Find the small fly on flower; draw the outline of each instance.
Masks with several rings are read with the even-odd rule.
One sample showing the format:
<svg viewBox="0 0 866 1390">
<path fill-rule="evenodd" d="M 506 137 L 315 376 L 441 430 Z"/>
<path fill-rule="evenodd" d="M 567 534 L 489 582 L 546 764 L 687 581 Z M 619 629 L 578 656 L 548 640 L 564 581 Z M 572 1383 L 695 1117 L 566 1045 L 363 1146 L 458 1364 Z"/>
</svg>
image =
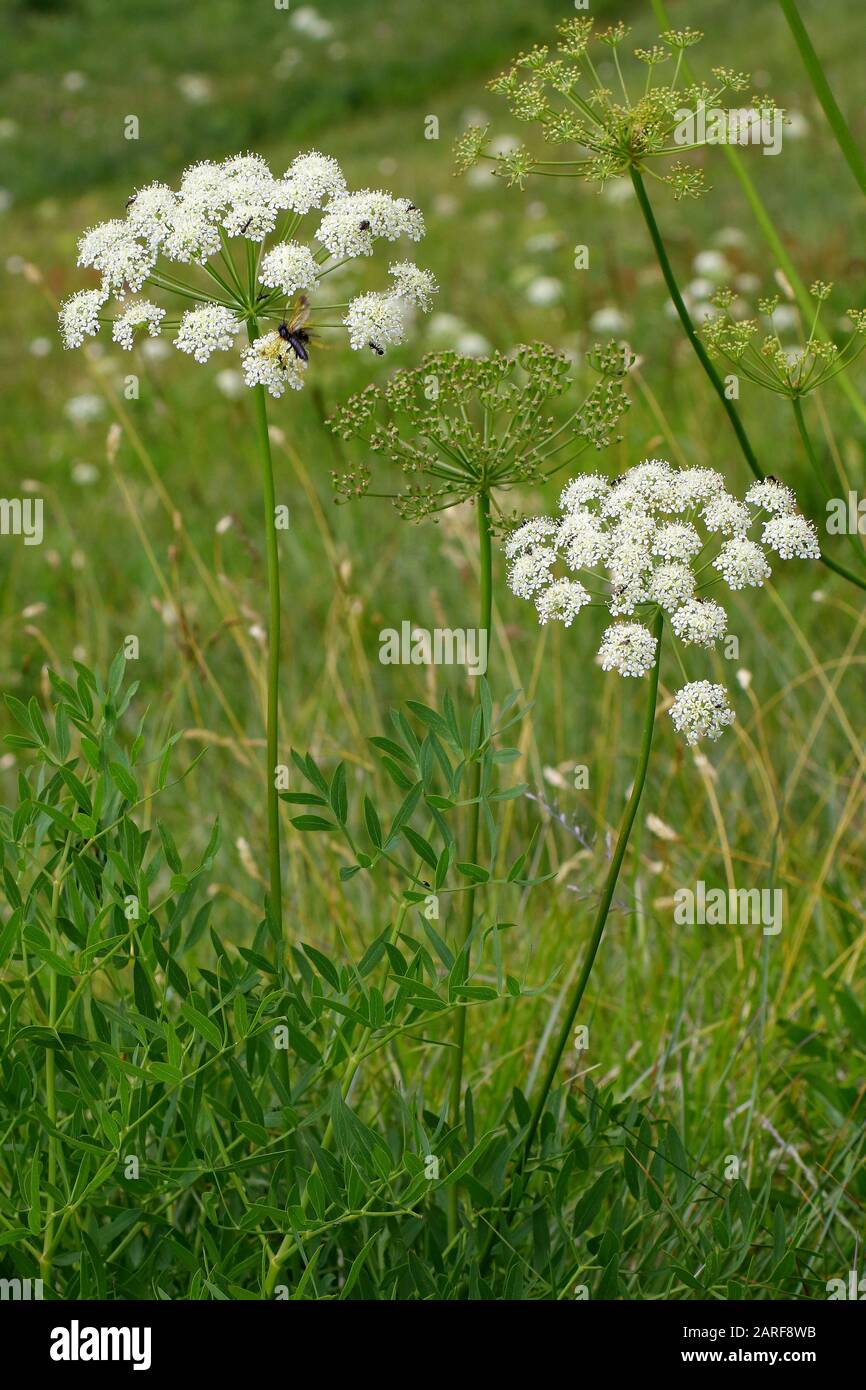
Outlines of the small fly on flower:
<svg viewBox="0 0 866 1390">
<path fill-rule="evenodd" d="M 279 336 L 291 347 L 297 357 L 305 363 L 309 361 L 309 353 L 307 349 L 312 340 L 312 335 L 305 327 L 310 315 L 310 303 L 306 295 L 300 295 L 295 310 L 288 322 L 284 320 L 278 327 Z"/>
</svg>

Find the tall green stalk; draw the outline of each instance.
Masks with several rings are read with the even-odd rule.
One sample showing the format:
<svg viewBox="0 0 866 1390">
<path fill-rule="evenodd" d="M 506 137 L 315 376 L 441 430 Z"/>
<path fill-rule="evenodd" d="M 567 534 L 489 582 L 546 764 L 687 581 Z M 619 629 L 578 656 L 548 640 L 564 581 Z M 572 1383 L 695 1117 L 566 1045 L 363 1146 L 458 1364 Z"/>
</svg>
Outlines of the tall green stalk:
<svg viewBox="0 0 866 1390">
<path fill-rule="evenodd" d="M 570 1042 L 575 1020 L 583 999 L 607 923 L 613 897 L 646 781 L 653 739 L 661 660 L 661 648 L 664 620 L 663 611 L 658 609 L 653 621 L 652 632 L 657 644 L 656 662 L 648 677 L 644 718 L 637 766 L 631 792 L 621 819 L 616 843 L 602 890 L 587 951 L 542 1082 L 532 1110 L 530 1121 L 509 1185 L 510 1194 L 514 1197 L 515 1187 L 526 1168 L 543 1114 L 564 1054 Z M 480 1264 L 485 1262 L 495 1239 L 497 1227 L 493 1225 L 489 1230 L 480 1255 Z"/>
<path fill-rule="evenodd" d="M 667 253 L 640 171 L 632 166 L 630 172 L 633 185 L 670 297 L 685 332 L 699 361 L 721 402 L 731 424 L 746 462 L 756 478 L 761 479 L 765 476 L 733 402 L 727 398 L 723 383 L 695 329 L 677 284 Z M 822 552 L 821 559 L 826 566 L 860 588 L 866 590 L 866 580 Z"/>
<path fill-rule="evenodd" d="M 638 761 L 631 792 L 620 823 L 617 840 L 605 880 L 586 956 L 537 1098 L 535 1102 L 518 1165 L 518 1172 L 522 1172 L 530 1154 L 539 1125 L 564 1052 L 570 1041 L 574 1022 L 581 1004 L 604 932 L 622 864 L 645 785 L 653 739 L 660 668 L 664 615 L 659 608 L 653 621 L 652 632 L 657 644 L 656 661 L 648 677 L 644 718 Z"/>
<path fill-rule="evenodd" d="M 866 164 L 853 138 L 824 73 L 823 68 L 794 0 L 779 0 L 780 6 L 796 43 L 808 76 L 845 159 L 862 192 L 866 195 Z"/>
<path fill-rule="evenodd" d="M 480 578 L 480 630 L 487 633 L 488 665 L 492 634 L 492 547 L 490 527 L 490 498 L 488 492 L 483 491 L 476 497 Z M 449 1121 L 452 1128 L 456 1128 L 460 1121 L 464 1056 L 466 1047 L 467 1009 L 461 1008 L 457 1011 L 449 1107 Z M 467 857 L 470 864 L 477 861 L 480 819 L 480 803 L 482 768 L 480 757 L 475 761 L 472 780 L 472 803 L 469 809 L 467 844 Z M 472 884 L 466 891 L 460 946 L 464 950 L 471 935 L 474 918 L 475 888 Z M 448 1232 L 450 1240 L 457 1232 L 458 1191 L 455 1184 L 448 1191 Z"/>
<path fill-rule="evenodd" d="M 275 514 L 276 501 L 272 458 L 269 438 L 265 389 L 260 385 L 253 388 L 256 429 L 261 468 L 263 500 L 263 514 L 267 567 L 269 619 L 268 634 L 266 758 L 269 882 L 270 911 L 281 942 L 283 931 L 280 843 L 279 804 L 275 777 L 278 760 L 279 667 L 281 618 L 278 547 Z M 259 335 L 255 318 L 250 318 L 247 324 L 249 341 L 254 342 Z"/>
</svg>

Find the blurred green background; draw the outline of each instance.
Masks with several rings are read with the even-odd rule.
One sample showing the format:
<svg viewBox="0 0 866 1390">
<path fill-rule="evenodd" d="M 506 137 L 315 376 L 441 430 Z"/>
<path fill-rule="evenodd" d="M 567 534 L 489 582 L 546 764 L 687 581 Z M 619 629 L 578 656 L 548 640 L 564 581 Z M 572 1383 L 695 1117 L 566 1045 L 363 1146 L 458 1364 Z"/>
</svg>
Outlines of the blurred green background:
<svg viewBox="0 0 866 1390">
<path fill-rule="evenodd" d="M 674 319 L 629 187 L 616 183 L 601 194 L 569 180 L 535 179 L 522 195 L 484 174 L 453 178 L 450 145 L 467 123 L 489 119 L 498 138 L 525 136 L 484 84 L 519 50 L 546 39 L 574 7 L 551 0 L 332 0 L 327 5 L 107 0 L 4 1 L 0 91 L 3 493 L 44 496 L 46 536 L 42 547 L 0 542 L 0 687 L 20 695 L 41 690 L 46 659 L 64 669 L 74 656 L 104 668 L 126 633 L 139 636 L 141 697 L 159 724 L 188 730 L 184 748 L 210 750 L 175 809 L 188 840 L 202 839 L 216 810 L 225 824 L 215 921 L 235 940 L 254 929 L 264 859 L 258 755 L 265 578 L 249 400 L 231 353 L 200 368 L 159 340 L 127 357 L 103 339 L 97 351 L 65 353 L 57 340 L 54 300 L 86 283 L 75 263 L 77 236 L 93 222 L 121 214 L 130 192 L 152 178 L 174 183 L 187 162 L 254 148 L 280 173 L 299 149 L 318 148 L 340 159 L 353 186 L 381 186 L 418 203 L 429 227 L 416 259 L 436 272 L 442 287 L 434 313 L 401 351 L 378 363 L 339 347 L 318 354 L 307 391 L 270 405 L 277 441 L 278 499 L 291 507 L 292 529 L 283 543 L 285 743 L 368 767 L 362 735 L 380 731 L 389 703 L 439 692 L 453 677 L 378 665 L 378 631 L 408 618 L 427 626 L 474 623 L 471 512 L 412 530 L 381 503 L 334 508 L 327 475 L 341 455 L 321 421 L 345 395 L 435 345 L 476 353 L 539 337 L 579 355 L 597 338 L 627 337 L 640 359 L 622 445 L 600 459 L 611 473 L 654 453 L 721 468 L 738 488 L 749 480 L 726 423 Z M 864 944 L 860 594 L 815 565 L 786 566 L 777 590 L 730 604 L 741 659 L 714 667 L 734 692 L 738 730 L 696 767 L 663 720 L 646 807 L 665 827 L 644 828 L 626 884 L 620 942 L 599 963 L 606 1021 L 600 1066 L 631 1086 L 672 1077 L 686 1135 L 701 1130 L 709 1096 L 725 1091 L 714 1124 L 767 1083 L 777 1127 L 808 1147 L 807 1133 L 837 1130 L 845 1105 L 818 1094 L 808 1121 L 800 1113 L 793 1056 L 802 1026 L 817 1027 L 815 978 L 854 980 Z M 777 5 L 671 0 L 670 20 L 706 31 L 693 66 L 751 69 L 756 91 L 772 93 L 791 118 L 780 158 L 744 151 L 747 166 L 803 280 L 835 281 L 827 326 L 837 329 L 848 305 L 862 305 L 866 208 L 816 104 Z M 632 771 L 636 694 L 592 665 L 600 628 L 594 618 L 542 640 L 528 608 L 505 593 L 500 564 L 497 692 L 537 676 L 527 778 L 581 828 L 550 837 L 561 880 L 585 894 L 590 842 L 615 822 Z M 749 305 L 774 288 L 775 266 L 721 150 L 701 155 L 711 191 L 697 204 L 657 197 L 657 212 L 677 274 L 697 314 L 720 279 L 736 283 Z M 728 867 L 764 884 L 771 860 L 789 896 L 790 927 L 767 963 L 754 932 L 670 932 L 670 893 L 681 882 L 724 882 Z M 369 940 L 380 925 L 377 902 L 335 887 L 308 850 L 289 840 L 291 915 L 305 939 Z M 804 0 L 801 9 L 856 137 L 864 137 L 862 6 Z M 785 402 L 746 387 L 739 406 L 765 468 L 791 482 L 813 516 L 824 510 Z M 514 950 L 534 978 L 573 956 L 575 898 L 556 885 L 537 894 Z M 836 386 L 806 408 L 829 467 L 861 487 L 865 428 Z M 635 43 L 650 43 L 657 31 L 649 3 L 592 3 L 596 18 L 629 20 Z M 788 1029 L 764 1069 L 749 1022 L 756 1007 Z M 589 800 L 569 791 L 573 763 L 592 767 Z M 113 464 L 105 452 L 118 398 L 125 427 Z M 573 270 L 573 246 L 590 246 L 590 270 Z M 140 375 L 140 399 L 122 401 L 127 373 Z M 123 139 L 126 116 L 139 118 L 140 140 Z M 439 140 L 425 140 L 425 118 L 438 118 Z M 530 511 L 550 502 L 530 495 L 515 501 Z M 16 763 L 8 753 L 1 764 L 8 785 Z M 206 655 L 207 670 L 194 658 L 189 635 Z"/>
</svg>

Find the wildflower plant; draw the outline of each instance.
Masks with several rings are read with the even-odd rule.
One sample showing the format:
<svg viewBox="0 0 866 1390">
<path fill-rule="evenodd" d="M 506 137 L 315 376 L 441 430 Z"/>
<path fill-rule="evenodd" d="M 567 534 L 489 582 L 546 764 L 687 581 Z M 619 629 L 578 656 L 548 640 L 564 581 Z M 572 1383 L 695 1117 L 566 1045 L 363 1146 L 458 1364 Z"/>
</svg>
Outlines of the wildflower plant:
<svg viewBox="0 0 866 1390">
<path fill-rule="evenodd" d="M 773 319 L 780 302 L 778 295 L 758 300 L 758 310 L 768 323 L 768 332 L 756 318 L 734 316 L 733 309 L 738 297 L 728 288 L 719 289 L 710 300 L 718 312 L 704 321 L 701 332 L 711 356 L 722 359 L 754 384 L 795 401 L 818 389 L 851 366 L 866 348 L 866 311 L 851 308 L 846 313 L 854 329 L 841 347 L 819 331 L 821 310 L 832 292 L 833 285 L 816 280 L 809 290 L 816 305 L 808 334 L 799 345 L 783 344 Z"/>
<path fill-rule="evenodd" d="M 534 603 L 540 624 L 557 621 L 569 628 L 584 608 L 603 607 L 616 620 L 605 629 L 598 651 L 599 665 L 626 678 L 647 678 L 647 691 L 637 767 L 600 898 L 589 946 L 542 1083 L 519 1155 L 517 1177 L 523 1173 L 580 1006 L 605 927 L 621 867 L 647 776 L 654 729 L 665 618 L 669 623 L 685 683 L 675 694 L 669 713 L 675 729 L 689 745 L 717 740 L 736 719 L 724 685 L 704 679 L 689 680 L 679 647 L 711 650 L 727 633 L 727 614 L 716 596 L 721 585 L 733 591 L 761 587 L 771 572 L 768 549 L 783 559 L 819 557 L 815 526 L 798 512 L 792 491 L 774 479 L 754 483 L 741 501 L 726 490 L 723 475 L 710 468 L 679 468 L 652 458 L 611 481 L 596 472 L 577 475 L 562 490 L 558 516 L 531 517 L 516 528 L 505 542 L 509 587 L 519 597 Z M 760 525 L 759 539 L 749 534 Z"/>
<path fill-rule="evenodd" d="M 709 468 L 678 468 L 656 459 L 641 463 L 613 482 L 599 474 L 581 474 L 568 483 L 561 494 L 559 517 L 532 517 L 514 530 L 505 544 L 509 587 L 518 597 L 534 602 L 540 624 L 557 621 L 569 628 L 584 607 L 604 607 L 615 620 L 603 633 L 597 657 L 602 668 L 625 677 L 644 677 L 660 659 L 653 625 L 668 616 L 674 640 L 683 647 L 711 649 L 727 634 L 727 616 L 719 592 L 760 588 L 772 573 L 768 551 L 783 559 L 817 559 L 820 553 L 815 525 L 799 513 L 792 490 L 775 479 L 752 484 L 741 501 L 726 490 L 723 474 Z M 715 740 L 735 718 L 722 686 L 688 681 L 675 698 L 670 717 L 691 745 L 703 737 Z"/>
<path fill-rule="evenodd" d="M 174 347 L 204 365 L 215 355 L 233 351 L 244 334 L 241 363 L 246 384 L 254 393 L 256 431 L 262 471 L 269 600 L 267 763 L 270 910 L 276 938 L 281 935 L 282 897 L 277 793 L 280 609 L 275 487 L 268 431 L 266 395 L 276 398 L 303 387 L 316 355 L 320 330 L 346 329 L 350 348 L 375 359 L 403 340 L 413 309 L 428 310 L 437 288 L 433 274 L 404 259 L 392 259 L 387 286 L 340 303 L 325 303 L 328 277 L 348 263 L 371 257 L 379 243 L 418 242 L 425 232 L 422 214 L 412 202 L 375 189 L 349 190 L 339 164 L 316 150 L 298 155 L 279 178 L 257 153 L 194 164 L 184 172 L 177 191 L 157 182 L 135 191 L 128 201 L 124 215 L 89 229 L 79 240 L 78 265 L 99 275 L 98 286 L 79 290 L 60 305 L 60 334 L 66 348 L 79 347 L 106 325 L 116 345 L 131 351 L 136 336 L 172 333 Z M 168 304 L 134 297 L 147 286 Z M 109 314 L 110 301 L 117 301 L 118 313 Z"/>
<path fill-rule="evenodd" d="M 710 357 L 724 360 L 736 374 L 789 400 L 806 456 L 824 492 L 831 490 L 834 482 L 826 476 L 813 443 L 803 409 L 804 399 L 850 368 L 866 348 L 866 311 L 851 308 L 846 312 L 853 329 L 841 347 L 822 330 L 821 311 L 832 292 L 833 285 L 815 280 L 810 289 L 814 308 L 807 335 L 801 334 L 800 344 L 783 344 L 774 320 L 780 297 L 775 296 L 758 300 L 758 309 L 769 327 L 765 332 L 756 318 L 735 316 L 736 296 L 726 287 L 717 291 L 712 300 L 717 312 L 703 323 L 701 333 Z M 866 554 L 856 538 L 848 533 L 849 545 L 860 567 L 866 562 Z"/>
<path fill-rule="evenodd" d="M 600 450 L 613 441 L 618 422 L 629 404 L 623 381 L 634 359 L 627 349 L 612 343 L 587 355 L 599 378 L 583 402 L 558 421 L 551 407 L 572 388 L 571 360 L 543 343 L 517 347 L 513 354 L 474 359 L 449 352 L 427 355 L 417 368 L 398 371 L 382 389 L 371 385 L 349 400 L 334 416 L 330 425 L 343 440 L 362 439 L 369 454 L 400 470 L 408 481 L 396 491 L 386 481 L 373 487 L 373 471 L 366 459 L 350 471 L 333 475 L 338 500 L 366 497 L 388 498 L 403 518 L 417 521 L 469 500 L 476 505 L 480 585 L 480 630 L 489 638 L 492 628 L 492 508 L 501 511 L 498 495 L 526 485 L 541 484 L 591 449 Z M 473 761 L 464 862 L 477 862 L 484 772 L 481 760 Z M 461 1113 L 462 1071 L 466 1040 L 466 1014 L 458 1012 L 449 1113 L 452 1125 L 458 1125 Z M 466 950 L 475 928 L 475 884 L 466 893 L 460 950 Z M 449 1201 L 449 1229 L 454 1235 L 457 1219 L 456 1188 Z"/>
<path fill-rule="evenodd" d="M 619 56 L 629 32 L 622 22 L 596 33 L 593 19 L 581 17 L 562 21 L 556 51 L 544 45 L 522 55 L 490 84 L 493 91 L 505 97 L 515 118 L 538 126 L 544 139 L 553 144 L 578 144 L 586 153 L 572 159 L 542 160 L 524 146 L 494 154 L 490 149 L 489 127 L 472 127 L 458 140 L 455 152 L 457 172 L 464 172 L 482 159 L 491 160 L 507 183 L 523 188 L 531 175 L 581 179 L 602 186 L 614 177 L 629 177 L 674 309 L 694 351 L 727 416 L 747 464 L 758 481 L 765 475 L 734 403 L 694 325 L 678 285 L 644 180 L 650 178 L 673 191 L 675 200 L 699 196 L 706 190 L 702 170 L 673 158 L 684 152 L 743 140 L 783 121 L 785 115 L 770 96 L 753 95 L 748 106 L 734 110 L 735 127 L 718 130 L 705 114 L 715 111 L 727 94 L 740 96 L 750 85 L 749 75 L 721 67 L 711 69 L 712 82 L 693 79 L 686 54 L 704 37 L 697 29 L 665 29 L 651 49 L 634 49 L 634 57 L 644 70 L 643 82 L 636 84 Z M 859 587 L 866 588 L 866 579 L 824 554 L 823 563 Z M 612 88 L 602 82 L 599 70 L 602 55 L 615 74 Z"/>
<path fill-rule="evenodd" d="M 481 158 L 495 158 L 497 170 L 509 184 L 523 187 L 530 174 L 577 177 L 600 186 L 637 168 L 671 188 L 676 199 L 701 196 L 704 186 L 702 170 L 683 164 L 676 156 L 714 142 L 713 133 L 694 131 L 698 138 L 686 142 L 677 138 L 684 114 L 717 107 L 724 97 L 746 91 L 750 82 L 748 74 L 714 67 L 712 83 L 680 82 L 684 53 L 703 37 L 692 28 L 665 31 L 651 48 L 634 48 L 633 55 L 639 65 L 638 74 L 627 75 L 620 54 L 630 29 L 622 22 L 596 32 L 593 18 L 583 17 L 564 20 L 558 27 L 559 42 L 554 50 L 545 45 L 520 54 L 512 65 L 489 84 L 491 90 L 505 98 L 516 120 L 538 126 L 545 141 L 554 145 L 573 144 L 585 151 L 578 159 L 545 161 L 523 146 L 492 156 L 487 155 L 488 129 L 472 126 L 456 145 L 458 170 L 463 171 Z M 775 101 L 765 96 L 752 96 L 748 117 L 757 122 L 777 117 Z M 609 87 L 598 72 L 602 62 L 616 70 L 613 85 Z M 651 166 L 663 160 L 664 173 Z"/>
<path fill-rule="evenodd" d="M 572 363 L 566 355 L 538 342 L 478 360 L 451 352 L 428 354 L 416 368 L 396 372 L 382 388 L 371 384 L 344 404 L 331 420 L 331 428 L 343 439 L 361 438 L 370 454 L 401 471 L 406 481 L 399 491 L 385 491 L 387 480 L 374 484 L 372 467 L 366 460 L 350 471 L 331 474 L 340 501 L 370 496 L 390 499 L 403 519 L 417 521 L 474 498 L 490 498 L 518 487 L 541 484 L 592 449 L 600 450 L 615 440 L 618 423 L 629 404 L 623 381 L 634 359 L 628 350 L 612 342 L 589 353 L 586 360 L 599 376 L 586 398 L 561 421 L 550 412 L 555 402 L 573 388 Z"/>
</svg>

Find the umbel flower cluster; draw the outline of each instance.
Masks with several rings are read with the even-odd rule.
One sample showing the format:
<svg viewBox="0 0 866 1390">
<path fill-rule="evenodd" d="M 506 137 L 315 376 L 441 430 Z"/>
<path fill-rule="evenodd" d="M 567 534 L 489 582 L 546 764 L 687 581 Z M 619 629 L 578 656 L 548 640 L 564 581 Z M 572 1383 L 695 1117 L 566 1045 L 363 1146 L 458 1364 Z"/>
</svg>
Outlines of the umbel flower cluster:
<svg viewBox="0 0 866 1390">
<path fill-rule="evenodd" d="M 775 326 L 774 316 L 779 304 L 779 296 L 758 300 L 758 309 L 767 321 L 769 331 L 762 331 L 759 321 L 753 318 L 736 318 L 733 311 L 737 296 L 727 288 L 718 290 L 711 300 L 718 312 L 703 323 L 701 330 L 711 356 L 724 359 L 753 383 L 792 399 L 806 395 L 849 367 L 866 347 L 866 310 L 848 309 L 847 316 L 854 330 L 841 347 L 819 332 L 820 309 L 832 292 L 832 285 L 816 280 L 809 291 L 817 304 L 807 336 L 799 345 L 784 345 Z"/>
<path fill-rule="evenodd" d="M 724 95 L 744 92 L 750 84 L 749 75 L 721 67 L 712 69 L 713 82 L 678 85 L 684 53 L 704 36 L 694 29 L 665 31 L 651 48 L 633 49 L 639 72 L 627 75 L 619 54 L 630 30 L 621 22 L 602 32 L 594 32 L 594 19 L 583 17 L 565 20 L 558 26 L 559 42 L 555 51 L 542 45 L 518 56 L 513 65 L 490 83 L 490 90 L 505 97 L 516 120 L 539 125 L 544 139 L 553 145 L 574 144 L 584 151 L 578 159 L 549 161 L 539 159 L 523 146 L 492 156 L 487 154 L 489 127 L 471 127 L 459 140 L 455 151 L 459 173 L 483 158 L 494 158 L 507 183 L 522 186 L 532 172 L 578 177 L 602 185 L 634 168 L 646 168 L 646 161 L 669 160 L 687 150 L 736 138 L 738 144 L 781 114 L 770 97 L 752 95 L 749 107 L 739 112 L 737 130 L 721 132 L 705 119 L 695 121 L 693 135 L 682 125 L 684 113 L 705 113 L 719 108 Z M 675 197 L 698 196 L 704 191 L 703 172 L 676 159 L 657 177 L 672 189 Z"/>
<path fill-rule="evenodd" d="M 585 606 L 604 606 L 616 620 L 604 632 L 597 656 L 602 667 L 628 677 L 645 676 L 658 660 L 657 643 L 649 625 L 660 608 L 669 619 L 674 638 L 684 646 L 710 649 L 727 634 L 727 611 L 709 592 L 720 587 L 735 591 L 761 586 L 771 573 L 768 550 L 783 559 L 820 557 L 815 526 L 798 512 L 792 490 L 772 478 L 752 484 L 742 501 L 727 492 L 722 474 L 710 468 L 676 468 L 662 460 L 648 460 L 612 481 L 596 473 L 581 474 L 568 483 L 560 496 L 560 516 L 530 518 L 512 532 L 505 543 L 509 586 L 517 596 L 534 602 L 541 624 L 556 620 L 568 626 Z M 724 686 L 702 680 L 690 681 L 677 692 L 669 714 L 690 745 L 705 737 L 715 741 L 735 717 Z M 759 540 L 749 534 L 760 526 Z"/>
<path fill-rule="evenodd" d="M 318 328 L 346 327 L 351 348 L 380 355 L 403 339 L 412 306 L 428 311 L 437 288 L 433 274 L 405 260 L 391 261 L 387 289 L 364 293 L 343 304 L 317 304 L 313 298 L 328 275 L 350 261 L 372 255 L 377 242 L 418 241 L 425 232 L 422 214 L 409 200 L 374 190 L 349 191 L 337 161 L 316 151 L 298 155 L 282 176 L 275 178 L 262 156 L 246 153 L 219 162 L 201 161 L 186 170 L 176 191 L 159 182 L 142 187 L 128 199 L 125 215 L 89 229 L 79 241 L 78 264 L 99 274 L 99 286 L 78 291 L 62 304 L 58 322 L 65 347 L 76 348 L 108 323 L 114 342 L 129 351 L 138 332 L 154 336 L 172 329 L 174 346 L 204 364 L 214 352 L 230 351 L 244 327 L 250 340 L 241 357 L 247 385 L 264 387 L 275 397 L 302 386 Z M 146 284 L 189 305 L 179 317 L 151 299 L 126 300 L 127 294 L 137 295 Z M 112 296 L 121 309 L 113 318 L 105 309 Z"/>
<path fill-rule="evenodd" d="M 478 495 L 540 482 L 572 464 L 587 450 L 605 448 L 616 436 L 617 423 L 630 403 L 622 382 L 634 360 L 628 349 L 611 342 L 588 353 L 587 360 L 599 377 L 582 403 L 562 420 L 550 412 L 553 402 L 572 387 L 572 362 L 542 342 L 516 348 L 512 354 L 475 359 L 448 352 L 427 355 L 415 369 L 397 371 L 383 388 L 371 385 L 347 401 L 329 422 L 335 433 L 345 441 L 356 436 L 365 442 L 366 450 L 400 469 L 406 481 L 399 491 L 371 490 L 372 470 L 366 461 L 348 472 L 331 474 L 339 501 L 367 495 L 390 498 L 403 518 L 416 521 Z"/>
</svg>

